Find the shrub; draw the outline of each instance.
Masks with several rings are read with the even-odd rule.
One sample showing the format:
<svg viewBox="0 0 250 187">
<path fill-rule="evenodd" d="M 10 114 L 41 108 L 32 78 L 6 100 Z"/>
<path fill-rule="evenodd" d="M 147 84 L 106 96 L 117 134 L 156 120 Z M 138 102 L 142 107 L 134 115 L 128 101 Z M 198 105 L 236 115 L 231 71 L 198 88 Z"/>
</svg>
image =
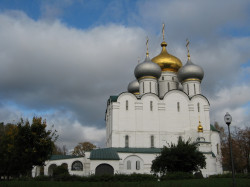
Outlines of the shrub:
<svg viewBox="0 0 250 187">
<path fill-rule="evenodd" d="M 194 173 L 194 178 L 196 179 L 200 179 L 204 178 L 201 171 L 197 171 L 199 172 Z"/>
<path fill-rule="evenodd" d="M 69 175 L 68 169 L 66 168 L 62 165 L 60 166 L 55 167 L 55 169 L 53 171 L 53 177 L 60 175 Z"/>
<path fill-rule="evenodd" d="M 50 181 L 51 179 L 51 177 L 49 176 L 40 175 L 40 176 L 35 177 L 34 180 L 37 181 Z"/>
<path fill-rule="evenodd" d="M 194 175 L 192 173 L 182 172 L 169 172 L 167 173 L 161 177 L 161 179 L 162 181 L 167 180 L 175 180 L 190 179 L 194 179 Z"/>
</svg>

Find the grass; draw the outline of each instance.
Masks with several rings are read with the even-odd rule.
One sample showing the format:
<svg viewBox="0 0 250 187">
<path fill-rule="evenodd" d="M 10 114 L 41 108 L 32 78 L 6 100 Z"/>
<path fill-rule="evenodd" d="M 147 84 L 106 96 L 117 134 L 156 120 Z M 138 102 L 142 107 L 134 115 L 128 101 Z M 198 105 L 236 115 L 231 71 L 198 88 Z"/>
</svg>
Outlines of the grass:
<svg viewBox="0 0 250 187">
<path fill-rule="evenodd" d="M 228 187 L 232 186 L 232 179 L 228 178 L 212 178 L 208 179 L 203 179 L 181 180 L 173 180 L 162 182 L 71 182 L 43 181 L 0 181 L 0 187 L 212 187 Z M 239 187 L 250 187 L 250 179 L 236 179 L 236 186 Z"/>
</svg>

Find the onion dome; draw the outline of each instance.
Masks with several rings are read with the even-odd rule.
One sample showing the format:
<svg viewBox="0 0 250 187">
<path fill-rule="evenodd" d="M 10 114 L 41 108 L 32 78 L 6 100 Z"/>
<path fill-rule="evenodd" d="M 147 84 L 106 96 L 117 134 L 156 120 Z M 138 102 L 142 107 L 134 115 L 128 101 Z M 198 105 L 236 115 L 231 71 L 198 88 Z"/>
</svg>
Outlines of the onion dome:
<svg viewBox="0 0 250 187">
<path fill-rule="evenodd" d="M 190 59 L 190 57 L 187 62 L 184 66 L 179 69 L 177 76 L 179 81 L 182 82 L 188 80 L 196 80 L 201 81 L 203 79 L 204 73 L 203 69 L 199 66 L 192 63 Z"/>
<path fill-rule="evenodd" d="M 148 53 L 144 61 L 144 62 L 141 63 L 137 65 L 134 71 L 135 76 L 137 79 L 148 78 L 156 78 L 158 79 L 161 75 L 161 70 L 160 66 L 155 63 L 151 61 L 148 55 Z"/>
<path fill-rule="evenodd" d="M 199 120 L 198 131 L 199 132 L 203 132 L 203 128 L 200 121 Z"/>
<path fill-rule="evenodd" d="M 182 62 L 176 57 L 168 53 L 166 49 L 167 44 L 164 40 L 161 44 L 162 50 L 160 54 L 152 59 L 152 61 L 158 64 L 163 72 L 167 71 L 174 72 L 178 72 L 178 71 L 182 66 Z"/>
<path fill-rule="evenodd" d="M 130 82 L 128 86 L 128 92 L 135 94 L 139 94 L 139 82 L 137 80 L 133 80 L 135 81 Z"/>
</svg>

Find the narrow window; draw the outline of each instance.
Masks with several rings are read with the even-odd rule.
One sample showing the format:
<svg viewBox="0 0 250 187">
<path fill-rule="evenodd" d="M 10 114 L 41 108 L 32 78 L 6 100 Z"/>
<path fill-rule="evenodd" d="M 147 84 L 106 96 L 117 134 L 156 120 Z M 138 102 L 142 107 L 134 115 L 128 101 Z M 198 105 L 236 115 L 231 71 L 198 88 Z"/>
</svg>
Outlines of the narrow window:
<svg viewBox="0 0 250 187">
<path fill-rule="evenodd" d="M 128 100 L 126 100 L 126 110 L 128 110 Z"/>
<path fill-rule="evenodd" d="M 143 94 L 144 92 L 144 81 L 143 83 Z"/>
<path fill-rule="evenodd" d="M 151 140 L 151 148 L 155 147 L 154 146 L 154 136 L 152 134 L 150 138 Z"/>
<path fill-rule="evenodd" d="M 129 161 L 131 160 L 127 161 L 127 170 L 131 170 L 131 161 Z"/>
<path fill-rule="evenodd" d="M 217 149 L 217 156 L 219 153 L 219 144 L 216 145 Z"/>
<path fill-rule="evenodd" d="M 125 137 L 125 146 L 126 148 L 129 147 L 129 136 L 127 134 Z"/>
<path fill-rule="evenodd" d="M 198 102 L 197 105 L 198 112 L 200 112 L 200 104 Z"/>
<path fill-rule="evenodd" d="M 174 77 L 172 77 L 172 81 L 174 81 Z"/>
<path fill-rule="evenodd" d="M 181 103 L 177 102 L 177 111 L 180 112 L 180 104 Z"/>
<path fill-rule="evenodd" d="M 164 80 L 164 76 L 162 76 L 162 80 Z"/>
<path fill-rule="evenodd" d="M 168 81 L 168 92 L 170 89 L 170 85 Z"/>
<path fill-rule="evenodd" d="M 196 88 L 194 83 L 194 94 L 196 94 Z"/>
<path fill-rule="evenodd" d="M 153 101 L 150 101 L 150 111 L 153 111 Z"/>
<path fill-rule="evenodd" d="M 140 161 L 136 161 L 136 170 L 140 170 Z"/>
<path fill-rule="evenodd" d="M 150 83 L 150 94 L 151 92 L 151 81 Z"/>
<path fill-rule="evenodd" d="M 189 85 L 187 83 L 187 90 L 189 96 Z"/>
</svg>

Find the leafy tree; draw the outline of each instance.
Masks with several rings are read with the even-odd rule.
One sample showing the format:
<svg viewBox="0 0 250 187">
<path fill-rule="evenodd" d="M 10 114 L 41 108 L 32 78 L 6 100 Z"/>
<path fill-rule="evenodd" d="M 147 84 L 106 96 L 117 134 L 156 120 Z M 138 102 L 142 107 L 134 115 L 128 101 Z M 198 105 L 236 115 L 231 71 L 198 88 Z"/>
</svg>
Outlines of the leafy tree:
<svg viewBox="0 0 250 187">
<path fill-rule="evenodd" d="M 46 130 L 46 121 L 39 117 L 34 117 L 31 125 L 28 121 L 24 122 L 22 118 L 18 124 L 9 124 L 1 126 L 1 130 L 0 139 L 0 172 L 0 176 L 11 176 L 13 177 L 23 175 L 27 175 L 31 170 L 34 165 L 42 166 L 46 160 L 50 157 L 53 147 L 53 141 L 55 141 L 57 137 L 55 133 L 50 130 Z"/>
<path fill-rule="evenodd" d="M 155 173 L 165 174 L 168 172 L 192 172 L 197 171 L 200 169 L 205 168 L 206 164 L 205 160 L 206 158 L 205 157 L 201 152 L 197 150 L 197 144 L 191 143 L 190 144 L 190 140 L 186 141 L 187 142 L 183 141 L 181 137 L 179 137 L 177 145 L 172 144 L 168 147 L 164 146 L 159 156 L 156 157 L 152 162 L 151 170 Z"/>
<path fill-rule="evenodd" d="M 95 148 L 97 147 L 93 144 L 89 142 L 81 142 L 74 148 L 74 152 L 73 150 L 72 155 L 81 156 L 85 156 L 85 152 L 88 151 L 90 151 L 94 149 Z"/>
<path fill-rule="evenodd" d="M 250 155 L 250 127 L 245 127 L 247 128 L 237 128 L 233 129 L 231 133 L 232 147 L 234 162 L 235 170 L 238 172 L 243 172 L 245 171 L 250 172 L 250 159 L 249 161 Z M 218 125 L 218 123 L 214 126 L 220 131 L 221 143 L 222 163 L 224 169 L 229 170 L 231 170 L 231 162 L 228 138 L 228 132 L 225 131 L 224 127 Z"/>
</svg>

